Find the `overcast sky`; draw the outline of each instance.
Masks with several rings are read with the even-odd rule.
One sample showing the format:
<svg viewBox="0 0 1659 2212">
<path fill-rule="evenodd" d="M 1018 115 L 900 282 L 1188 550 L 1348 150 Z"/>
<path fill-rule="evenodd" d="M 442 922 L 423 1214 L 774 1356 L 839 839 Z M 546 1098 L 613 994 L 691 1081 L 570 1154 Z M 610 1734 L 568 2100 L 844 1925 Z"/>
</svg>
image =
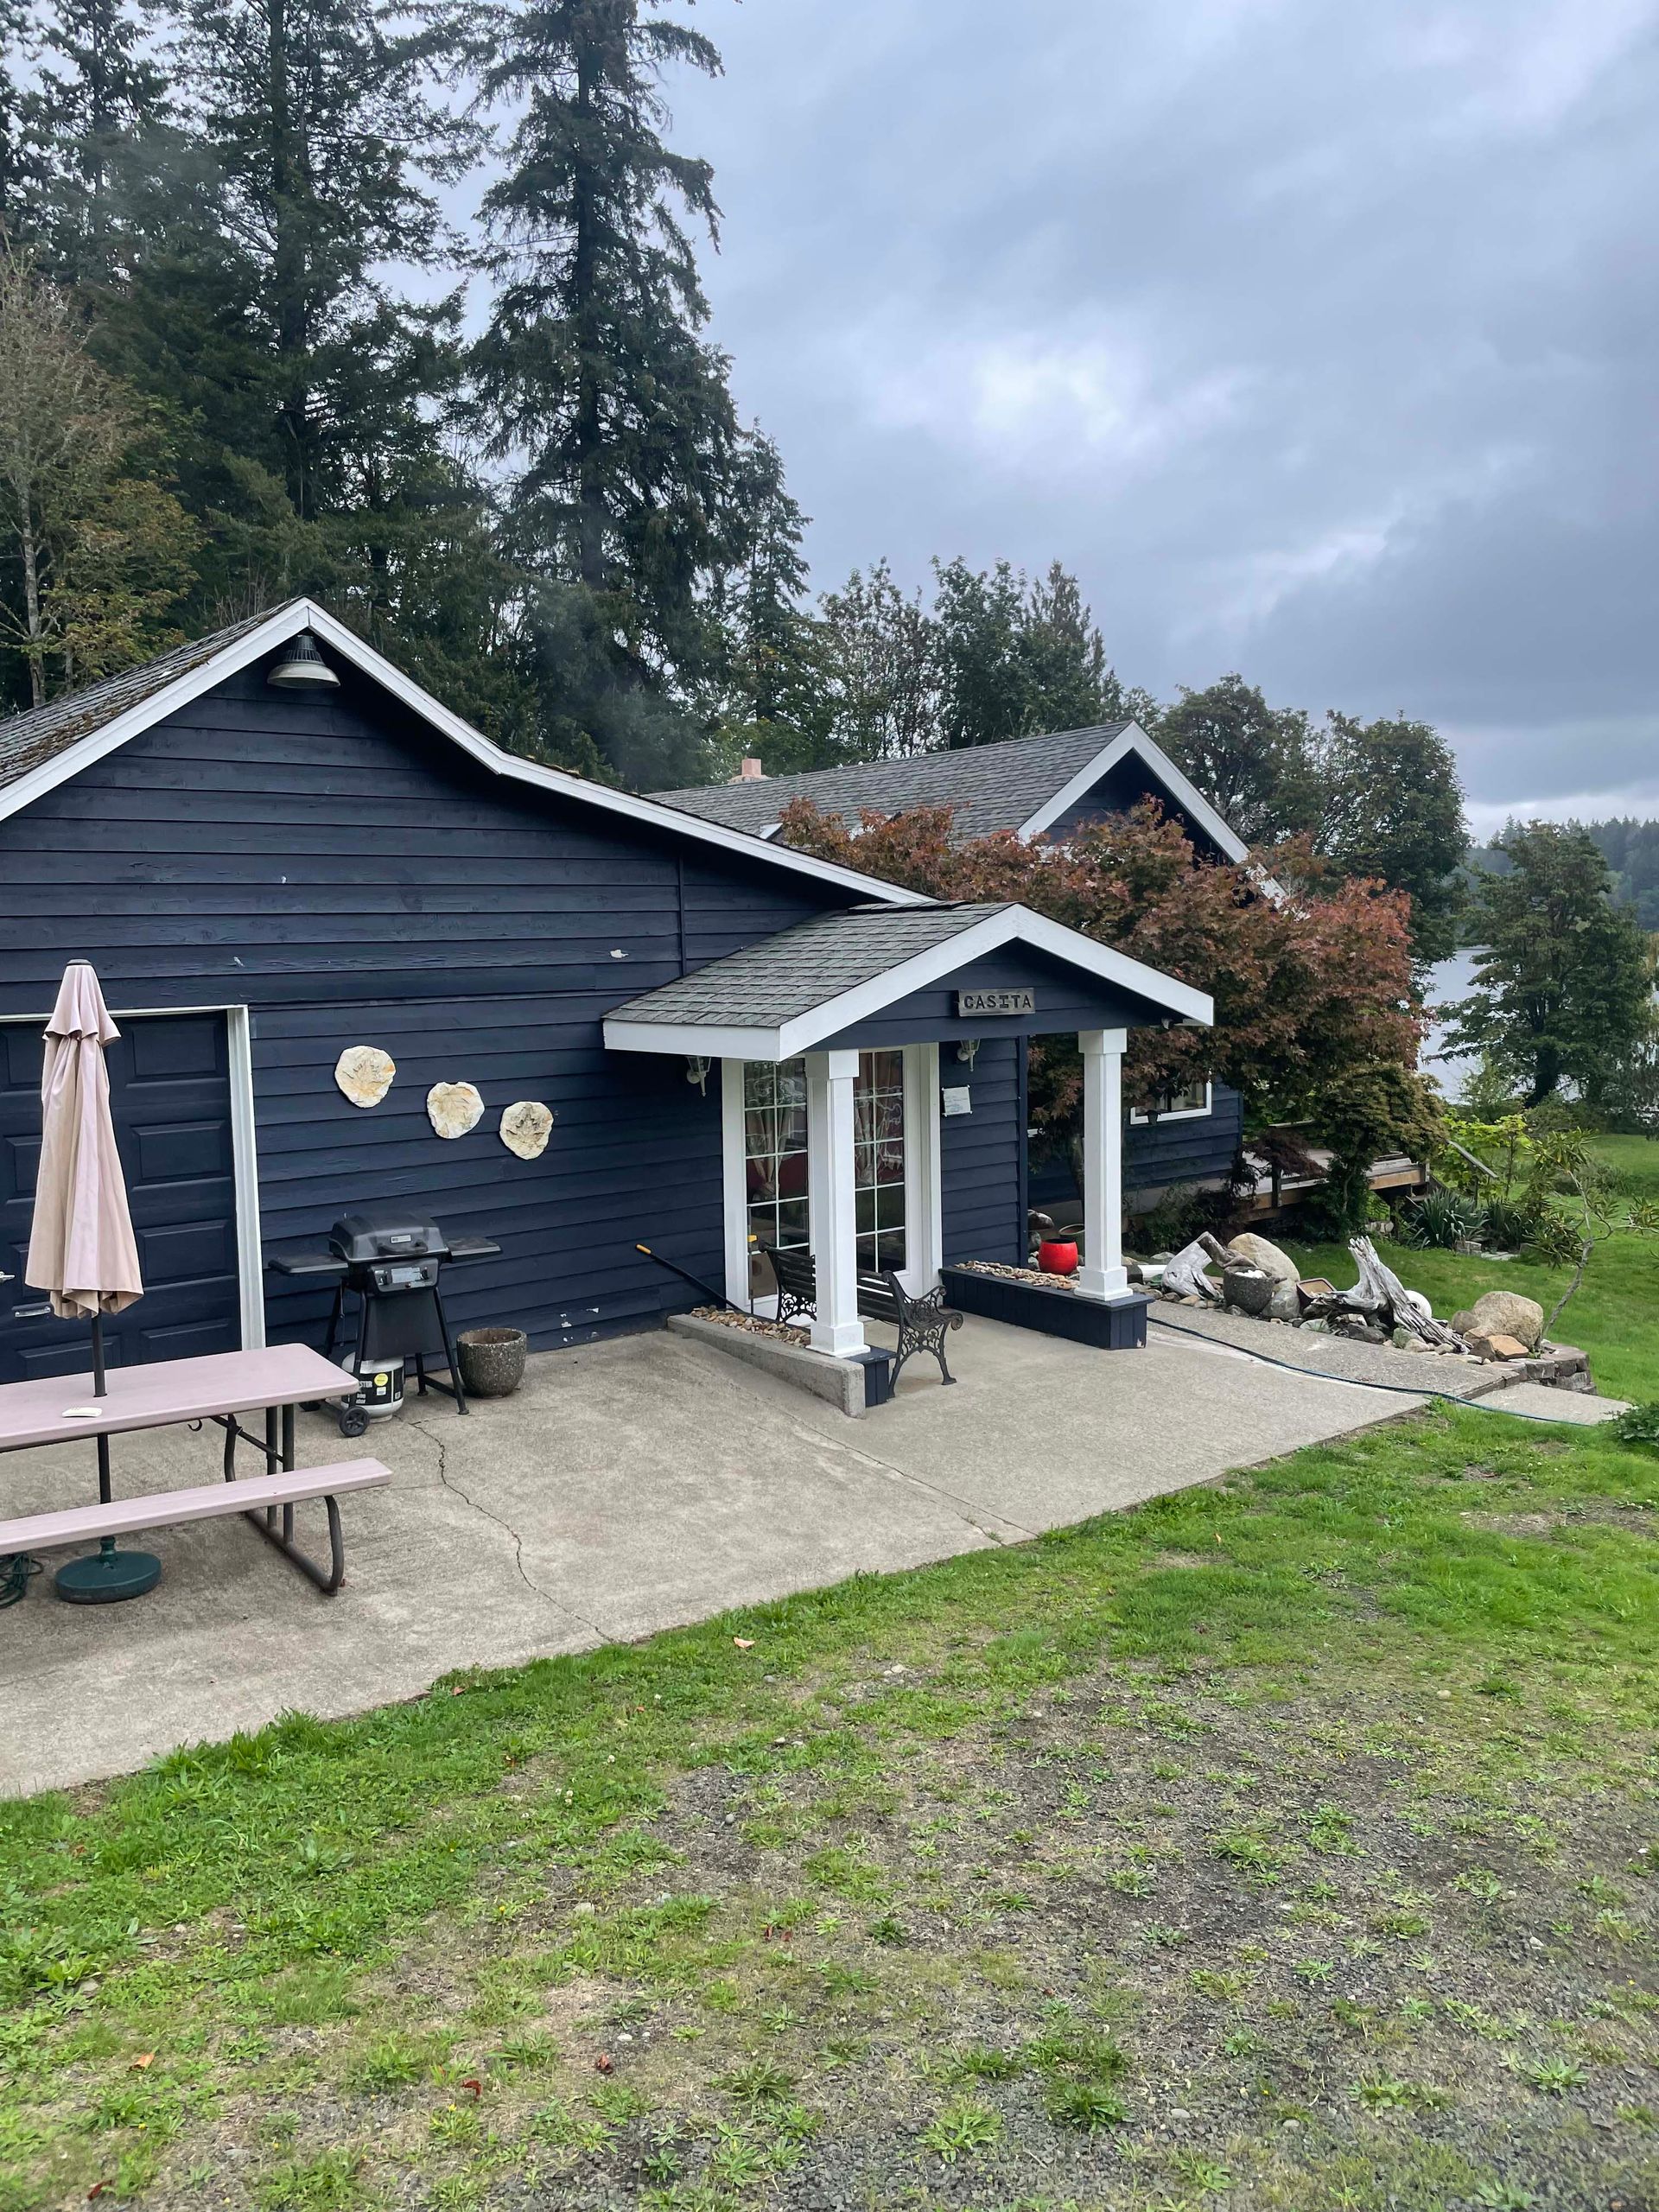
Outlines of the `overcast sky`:
<svg viewBox="0 0 1659 2212">
<path fill-rule="evenodd" d="M 934 553 L 1037 567 L 1057 556 L 1080 575 L 1121 676 L 1166 696 L 1237 667 L 1278 702 L 1427 715 L 1455 738 L 1480 831 L 1519 811 L 1659 814 L 1656 359 L 1659 355 L 1659 0 L 702 0 L 693 19 L 723 49 L 723 79 L 673 86 L 674 143 L 711 158 L 726 221 L 721 257 L 704 256 L 717 339 L 732 353 L 740 404 L 777 437 L 804 507 L 817 587 L 884 553 L 913 582 Z"/>
</svg>

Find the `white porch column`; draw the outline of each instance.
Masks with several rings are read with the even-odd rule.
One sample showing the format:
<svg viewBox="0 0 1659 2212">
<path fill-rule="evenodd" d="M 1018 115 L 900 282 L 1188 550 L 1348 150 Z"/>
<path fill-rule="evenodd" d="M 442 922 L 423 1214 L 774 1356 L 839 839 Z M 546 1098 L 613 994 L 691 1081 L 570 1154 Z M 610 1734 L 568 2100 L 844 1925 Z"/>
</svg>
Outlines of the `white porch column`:
<svg viewBox="0 0 1659 2212">
<path fill-rule="evenodd" d="M 839 1357 L 851 1357 L 867 1348 L 856 1304 L 855 1091 L 859 1055 L 854 1051 L 806 1053 L 810 1241 L 816 1269 L 817 1317 L 810 1325 L 810 1341 L 815 1349 Z"/>
<path fill-rule="evenodd" d="M 1080 1033 L 1078 1039 L 1084 1062 L 1084 1255 L 1075 1281 L 1084 1294 L 1107 1300 L 1125 1293 L 1128 1287 L 1121 1249 L 1122 1114 L 1122 1059 L 1128 1033 L 1122 1029 Z"/>
</svg>

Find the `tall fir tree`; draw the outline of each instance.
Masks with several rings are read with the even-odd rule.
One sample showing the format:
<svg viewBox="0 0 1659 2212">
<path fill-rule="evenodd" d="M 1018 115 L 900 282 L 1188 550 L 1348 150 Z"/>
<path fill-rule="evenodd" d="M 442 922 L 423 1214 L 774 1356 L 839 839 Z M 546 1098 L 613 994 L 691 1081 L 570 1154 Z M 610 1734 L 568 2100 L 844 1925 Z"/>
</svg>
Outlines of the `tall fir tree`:
<svg viewBox="0 0 1659 2212">
<path fill-rule="evenodd" d="M 49 145 L 43 164 L 43 239 L 56 276 L 96 295 L 118 281 L 125 268 L 126 200 L 143 141 L 163 113 L 168 79 L 145 46 L 146 22 L 123 0 L 52 0 L 40 33 L 39 112 L 49 121 Z"/>
<path fill-rule="evenodd" d="M 831 718 L 823 626 L 804 604 L 808 568 L 803 547 L 804 518 L 785 483 L 782 460 L 774 442 L 755 428 L 744 435 L 740 451 L 737 505 L 743 532 L 733 569 L 717 579 L 709 608 L 726 651 L 718 718 L 728 761 L 740 754 L 759 757 L 769 774 L 791 773 L 832 764 Z"/>
<path fill-rule="evenodd" d="M 610 772 L 639 786 L 692 781 L 709 765 L 706 740 L 687 702 L 715 671 L 705 594 L 742 543 L 741 441 L 723 356 L 701 336 L 708 315 L 688 223 L 717 238 L 718 214 L 709 163 L 669 148 L 661 82 L 671 67 L 718 74 L 720 56 L 706 37 L 658 13 L 661 0 L 525 0 L 506 17 L 487 93 L 520 105 L 506 172 L 484 199 L 489 265 L 498 284 L 489 322 L 473 358 L 486 449 L 515 473 L 509 508 L 514 555 L 538 580 L 526 633 L 535 669 L 550 669 L 556 639 L 566 664 L 549 683 L 542 742 L 555 755 L 594 745 Z"/>
</svg>

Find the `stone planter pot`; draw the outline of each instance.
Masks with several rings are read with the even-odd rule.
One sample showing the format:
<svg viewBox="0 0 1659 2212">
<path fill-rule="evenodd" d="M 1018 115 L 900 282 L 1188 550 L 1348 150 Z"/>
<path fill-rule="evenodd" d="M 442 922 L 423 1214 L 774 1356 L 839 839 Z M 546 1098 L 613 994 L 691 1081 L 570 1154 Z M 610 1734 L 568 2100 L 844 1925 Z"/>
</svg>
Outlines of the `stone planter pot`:
<svg viewBox="0 0 1659 2212">
<path fill-rule="evenodd" d="M 527 1348 L 526 1333 L 513 1328 L 487 1327 L 462 1332 L 456 1342 L 462 1384 L 468 1395 L 481 1398 L 506 1396 L 515 1391 L 523 1379 Z"/>
<path fill-rule="evenodd" d="M 1226 1305 L 1251 1316 L 1259 1317 L 1265 1314 L 1271 1301 L 1275 1286 L 1274 1278 L 1262 1271 L 1229 1270 L 1224 1274 L 1224 1294 Z"/>
</svg>

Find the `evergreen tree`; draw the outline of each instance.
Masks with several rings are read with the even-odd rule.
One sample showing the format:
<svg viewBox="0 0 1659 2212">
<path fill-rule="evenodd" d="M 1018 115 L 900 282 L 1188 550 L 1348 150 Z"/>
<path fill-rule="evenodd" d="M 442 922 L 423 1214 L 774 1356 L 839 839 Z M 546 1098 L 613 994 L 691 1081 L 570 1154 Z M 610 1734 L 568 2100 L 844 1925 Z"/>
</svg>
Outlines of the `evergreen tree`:
<svg viewBox="0 0 1659 2212">
<path fill-rule="evenodd" d="M 46 126 L 37 94 L 28 89 L 28 73 L 39 44 L 29 0 L 0 0 L 0 233 L 15 248 L 36 245 L 41 209 L 46 160 L 41 136 Z"/>
<path fill-rule="evenodd" d="M 958 747 L 1090 725 L 1122 715 L 1124 698 L 1077 582 L 1058 562 L 1033 585 L 1006 560 L 978 573 L 959 557 L 935 567 L 937 587 L 934 613 L 942 675 L 942 720 L 946 744 Z"/>
<path fill-rule="evenodd" d="M 823 628 L 803 603 L 808 569 L 803 549 L 804 518 L 785 484 L 781 457 L 774 443 L 756 429 L 746 435 L 741 452 L 737 505 L 745 532 L 735 568 L 718 580 L 711 601 L 710 614 L 726 642 L 728 663 L 719 717 L 728 753 L 760 757 L 770 774 L 791 773 L 832 764 L 831 715 Z"/>
<path fill-rule="evenodd" d="M 485 197 L 484 210 L 498 294 L 473 360 L 486 450 L 517 471 L 509 505 L 513 554 L 543 584 L 532 601 L 527 638 L 536 668 L 551 667 L 550 642 L 561 640 L 570 661 L 552 676 L 543 741 L 556 747 L 586 732 L 623 779 L 650 787 L 693 780 L 707 763 L 707 746 L 684 702 L 718 672 L 705 603 L 709 580 L 730 568 L 741 542 L 740 438 L 723 356 L 700 336 L 708 316 L 687 221 L 718 235 L 710 167 L 666 145 L 661 77 L 672 66 L 718 74 L 720 57 L 707 38 L 656 13 L 658 0 L 523 0 L 506 19 L 487 92 L 523 103 L 506 173 Z"/>
<path fill-rule="evenodd" d="M 1510 864 L 1507 874 L 1482 876 L 1471 909 L 1471 932 L 1478 944 L 1473 993 L 1444 1010 L 1450 1017 L 1445 1049 L 1451 1056 L 1484 1054 L 1498 1071 L 1525 1088 L 1527 1106 L 1539 1105 L 1567 1081 L 1594 1104 L 1618 1079 L 1620 1068 L 1649 1033 L 1652 979 L 1646 944 L 1629 910 L 1613 906 L 1608 865 L 1585 830 L 1535 821 L 1507 830 L 1497 843 Z"/>
<path fill-rule="evenodd" d="M 55 274 L 79 285 L 106 287 L 117 279 L 122 252 L 120 203 L 127 171 L 143 135 L 155 127 L 162 111 L 167 81 L 162 71 L 141 47 L 144 26 L 123 0 L 53 0 L 41 31 L 39 112 L 51 124 L 44 223 Z"/>
</svg>

